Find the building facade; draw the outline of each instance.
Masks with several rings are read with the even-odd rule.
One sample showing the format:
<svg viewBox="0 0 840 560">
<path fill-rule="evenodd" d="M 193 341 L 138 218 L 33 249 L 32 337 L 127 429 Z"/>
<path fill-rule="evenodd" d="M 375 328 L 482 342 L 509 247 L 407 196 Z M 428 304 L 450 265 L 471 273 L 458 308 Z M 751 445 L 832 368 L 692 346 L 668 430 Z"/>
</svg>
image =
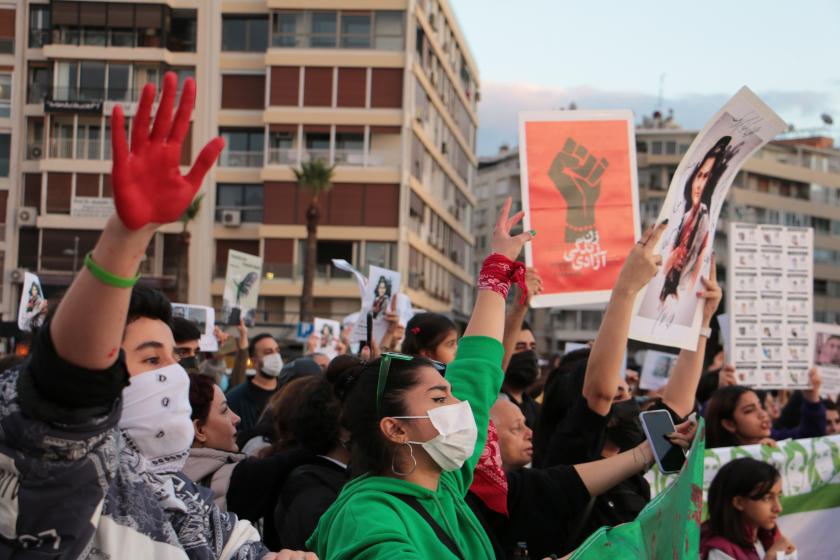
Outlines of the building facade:
<svg viewBox="0 0 840 560">
<path fill-rule="evenodd" d="M 763 148 L 746 163 L 735 179 L 721 214 L 715 241 L 719 279 L 725 287 L 727 259 L 727 229 L 730 221 L 813 227 L 815 231 L 814 272 L 814 319 L 821 322 L 840 323 L 840 191 L 840 149 L 834 148 L 830 138 L 810 137 L 775 140 Z M 667 126 L 636 129 L 640 214 L 643 227 L 657 220 L 674 172 L 697 132 L 680 129 L 670 120 Z M 499 155 L 481 160 L 476 193 L 476 244 L 478 251 L 491 240 L 494 223 L 492 215 L 508 195 L 521 202 L 518 153 L 504 150 Z M 553 309 L 548 312 L 533 313 L 532 325 L 545 353 L 562 352 L 566 341 L 585 341 L 594 339 L 601 322 L 602 311 L 590 309 Z"/>
<path fill-rule="evenodd" d="M 472 299 L 474 238 L 471 233 L 478 89 L 477 68 L 446 0 L 244 0 L 238 1 L 172 0 L 156 2 L 6 2 L 13 13 L 13 53 L 6 67 L 0 59 L 0 98 L 4 90 L 3 68 L 11 69 L 9 173 L 6 194 L 3 315 L 13 316 L 18 289 L 14 286 L 22 270 L 37 272 L 48 289 L 66 287 L 113 209 L 110 197 L 110 111 L 114 103 L 124 104 L 129 122 L 144 83 L 158 83 L 168 69 L 196 79 L 198 96 L 181 163 L 187 164 L 213 135 L 225 137 L 226 149 L 203 187 L 202 210 L 189 226 L 192 241 L 187 252 L 179 240 L 180 224 L 164 226 L 150 246 L 142 271 L 147 282 L 173 294 L 187 258 L 190 302 L 220 307 L 228 249 L 259 255 L 265 260 L 257 322 L 272 325 L 291 325 L 298 321 L 306 235 L 305 214 L 310 196 L 296 185 L 293 169 L 316 158 L 335 166 L 333 190 L 321 198 L 314 315 L 337 319 L 359 309 L 358 287 L 347 273 L 332 268 L 331 258 L 344 258 L 365 273 L 369 264 L 400 270 L 404 289 L 418 308 L 468 315 Z M 0 104 L 0 152 L 4 124 Z M 0 52 L 5 26 L 0 16 Z"/>
</svg>

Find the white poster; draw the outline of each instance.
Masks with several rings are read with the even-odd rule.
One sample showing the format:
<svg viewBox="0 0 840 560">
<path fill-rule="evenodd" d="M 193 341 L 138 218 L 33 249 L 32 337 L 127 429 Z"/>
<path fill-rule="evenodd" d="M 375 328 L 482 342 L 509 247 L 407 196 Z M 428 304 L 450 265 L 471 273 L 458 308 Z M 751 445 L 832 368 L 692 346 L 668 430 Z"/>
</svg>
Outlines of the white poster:
<svg viewBox="0 0 840 560">
<path fill-rule="evenodd" d="M 701 277 L 707 277 L 719 213 L 735 175 L 747 159 L 763 145 L 785 129 L 787 124 L 745 86 L 714 116 L 695 139 L 676 170 L 657 222 L 669 221 L 656 249 L 663 256 L 663 264 L 658 273 L 638 297 L 629 337 L 644 342 L 692 350 L 697 347 L 702 317 L 702 307 L 696 294 L 702 289 Z"/>
<path fill-rule="evenodd" d="M 647 349 L 640 376 L 639 387 L 644 390 L 658 391 L 667 385 L 671 370 L 677 358 L 677 355 Z"/>
<path fill-rule="evenodd" d="M 728 364 L 732 363 L 732 353 L 730 325 L 729 314 L 720 314 L 717 316 L 717 320 L 719 327 L 719 338 L 723 348 L 724 356 L 724 363 Z"/>
<path fill-rule="evenodd" d="M 336 347 L 339 341 L 341 333 L 341 326 L 338 321 L 321 318 L 314 318 L 314 333 L 317 338 L 317 341 L 314 352 L 326 355 L 331 360 L 336 357 L 338 353 Z"/>
<path fill-rule="evenodd" d="M 172 303 L 173 317 L 181 317 L 196 323 L 202 333 L 199 344 L 200 351 L 205 352 L 218 352 L 218 341 L 214 335 L 215 321 L 215 310 L 211 307 L 186 304 L 176 303 Z"/>
<path fill-rule="evenodd" d="M 814 363 L 818 369 L 822 378 L 821 393 L 835 400 L 840 392 L 840 325 L 819 323 L 813 323 Z"/>
<path fill-rule="evenodd" d="M 400 290 L 401 276 L 399 272 L 371 265 L 362 302 L 362 308 L 355 328 L 351 336 L 351 342 L 356 343 L 366 340 L 367 336 L 367 315 L 371 314 L 373 327 L 372 340 L 377 342 L 381 340 L 388 328 L 388 322 L 385 315 L 391 310 L 392 300 Z"/>
<path fill-rule="evenodd" d="M 229 249 L 223 298 L 222 317 L 222 322 L 229 325 L 238 325 L 241 317 L 247 326 L 253 326 L 256 319 L 256 312 L 262 269 L 262 259 L 258 256 L 248 254 Z"/>
<path fill-rule="evenodd" d="M 731 223 L 729 231 L 729 255 L 727 273 L 727 307 L 729 312 L 733 359 L 739 384 L 762 388 L 805 388 L 809 386 L 808 371 L 812 362 L 813 266 L 813 229 L 741 223 Z"/>
<path fill-rule="evenodd" d="M 25 272 L 24 280 L 18 314 L 18 326 L 21 331 L 29 331 L 37 328 L 41 326 L 45 319 L 47 308 L 47 301 L 44 297 L 38 276 L 29 272 Z"/>
</svg>

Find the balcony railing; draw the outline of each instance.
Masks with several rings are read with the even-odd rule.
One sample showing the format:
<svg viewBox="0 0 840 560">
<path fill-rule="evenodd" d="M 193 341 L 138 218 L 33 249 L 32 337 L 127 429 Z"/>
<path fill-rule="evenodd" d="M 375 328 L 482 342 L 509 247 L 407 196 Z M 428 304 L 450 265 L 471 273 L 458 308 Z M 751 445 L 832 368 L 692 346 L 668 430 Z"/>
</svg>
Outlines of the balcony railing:
<svg viewBox="0 0 840 560">
<path fill-rule="evenodd" d="M 304 151 L 302 158 L 304 162 L 309 162 L 313 161 L 318 160 L 325 162 L 329 162 L 330 158 L 330 149 L 308 149 Z"/>
<path fill-rule="evenodd" d="M 362 150 L 342 149 L 336 149 L 334 155 L 334 163 L 336 164 L 354 166 L 364 166 L 364 153 Z"/>
<path fill-rule="evenodd" d="M 268 163 L 278 165 L 290 165 L 297 164 L 298 156 L 296 148 L 269 148 L 269 158 Z"/>
<path fill-rule="evenodd" d="M 53 158 L 72 159 L 73 151 L 73 143 L 72 138 L 52 138 L 49 142 L 49 157 Z"/>
<path fill-rule="evenodd" d="M 51 94 L 53 99 L 59 101 L 102 101 L 133 102 L 139 100 L 141 90 L 124 88 L 110 89 L 101 86 L 93 87 L 72 87 L 74 86 L 49 87 L 39 86 L 37 88 L 30 86 L 29 103 L 42 101 L 46 95 Z"/>
<path fill-rule="evenodd" d="M 237 151 L 229 150 L 222 153 L 220 160 L 220 165 L 224 167 L 263 167 L 263 153 L 260 151 Z"/>
<path fill-rule="evenodd" d="M 76 145 L 76 159 L 95 160 L 100 160 L 100 148 L 101 144 L 100 140 L 90 140 L 78 139 Z"/>
</svg>

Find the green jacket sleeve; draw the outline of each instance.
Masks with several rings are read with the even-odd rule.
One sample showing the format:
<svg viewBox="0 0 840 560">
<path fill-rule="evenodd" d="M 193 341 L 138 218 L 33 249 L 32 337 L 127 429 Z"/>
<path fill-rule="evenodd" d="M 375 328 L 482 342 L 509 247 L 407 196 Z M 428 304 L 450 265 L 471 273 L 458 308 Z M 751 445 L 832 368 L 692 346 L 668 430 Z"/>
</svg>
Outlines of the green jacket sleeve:
<svg viewBox="0 0 840 560">
<path fill-rule="evenodd" d="M 446 378 L 451 385 L 453 394 L 459 399 L 468 401 L 475 417 L 478 433 L 473 455 L 469 458 L 460 470 L 452 473 L 444 473 L 444 476 L 452 477 L 461 495 L 466 495 L 472 482 L 474 469 L 483 451 L 486 441 L 489 422 L 489 411 L 497 399 L 503 379 L 501 365 L 504 352 L 501 342 L 493 338 L 480 336 L 463 337 L 459 343 L 455 360 L 448 365 L 446 371 Z"/>
</svg>

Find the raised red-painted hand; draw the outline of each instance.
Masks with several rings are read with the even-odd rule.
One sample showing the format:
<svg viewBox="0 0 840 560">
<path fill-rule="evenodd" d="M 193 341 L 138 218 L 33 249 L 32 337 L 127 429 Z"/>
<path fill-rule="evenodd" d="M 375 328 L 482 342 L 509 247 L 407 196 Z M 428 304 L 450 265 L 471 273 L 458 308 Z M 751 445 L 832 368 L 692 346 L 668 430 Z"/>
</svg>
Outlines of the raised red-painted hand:
<svg viewBox="0 0 840 560">
<path fill-rule="evenodd" d="M 179 168 L 182 143 L 187 133 L 195 99 L 195 81 L 188 77 L 184 82 L 179 106 L 173 120 L 172 113 L 177 90 L 177 78 L 173 72 L 165 74 L 161 99 L 152 128 L 149 133 L 150 114 L 155 94 L 155 85 L 147 84 L 143 90 L 132 129 L 131 151 L 129 151 L 125 132 L 122 106 L 115 106 L 112 115 L 113 190 L 117 214 L 126 227 L 135 231 L 145 226 L 169 223 L 178 220 L 194 198 L 206 174 L 215 162 L 224 146 L 223 138 L 216 137 L 203 148 L 188 174 L 182 175 Z"/>
</svg>

